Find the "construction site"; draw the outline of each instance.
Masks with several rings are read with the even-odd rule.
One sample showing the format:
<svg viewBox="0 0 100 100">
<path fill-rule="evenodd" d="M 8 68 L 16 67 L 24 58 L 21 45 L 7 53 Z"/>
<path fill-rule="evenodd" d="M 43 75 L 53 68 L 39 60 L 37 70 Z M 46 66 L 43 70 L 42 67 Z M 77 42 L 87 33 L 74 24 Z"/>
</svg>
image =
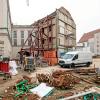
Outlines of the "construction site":
<svg viewBox="0 0 100 100">
<path fill-rule="evenodd" d="M 30 25 L 13 25 L 11 22 L 10 11 L 9 0 L 3 0 L 5 1 L 0 0 L 0 7 L 2 7 L 2 11 L 0 9 L 0 12 L 5 11 L 5 7 L 8 7 L 6 18 L 4 20 L 7 19 L 7 24 L 6 29 L 3 20 L 0 24 L 0 100 L 100 100 L 100 57 L 99 55 L 93 56 L 93 54 L 89 51 L 79 51 L 77 50 L 76 39 L 76 25 L 74 20 L 68 10 L 67 10 L 63 7 L 61 7 L 57 9 L 53 12 L 45 17 L 36 21 Z M 19 34 L 16 34 L 21 31 L 21 40 L 17 40 L 19 39 Z M 29 1 L 27 0 L 27 5 L 29 5 Z M 6 6 L 1 6 L 1 5 L 5 5 Z M 4 19 L 0 16 L 2 19 L 0 20 Z M 28 31 L 28 33 L 24 32 Z M 11 23 L 11 25 L 9 24 L 8 23 Z"/>
</svg>

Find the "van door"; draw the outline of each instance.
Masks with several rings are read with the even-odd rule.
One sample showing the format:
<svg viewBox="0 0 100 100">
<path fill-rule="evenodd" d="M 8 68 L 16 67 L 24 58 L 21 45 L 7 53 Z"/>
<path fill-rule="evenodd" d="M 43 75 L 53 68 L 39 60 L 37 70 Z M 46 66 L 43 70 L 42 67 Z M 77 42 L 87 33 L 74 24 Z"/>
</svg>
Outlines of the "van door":
<svg viewBox="0 0 100 100">
<path fill-rule="evenodd" d="M 72 62 L 72 63 L 77 64 L 81 63 L 80 62 L 78 54 L 77 54 L 73 57 Z"/>
</svg>

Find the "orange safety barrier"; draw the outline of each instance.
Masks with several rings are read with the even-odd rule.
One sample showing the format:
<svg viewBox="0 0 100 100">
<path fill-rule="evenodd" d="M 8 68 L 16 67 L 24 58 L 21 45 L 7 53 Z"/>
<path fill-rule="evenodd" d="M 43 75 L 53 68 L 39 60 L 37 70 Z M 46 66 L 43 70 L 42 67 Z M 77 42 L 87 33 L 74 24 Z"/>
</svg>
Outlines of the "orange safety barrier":
<svg viewBox="0 0 100 100">
<path fill-rule="evenodd" d="M 51 50 L 53 51 L 45 51 L 44 53 L 44 57 L 47 58 L 56 58 L 57 57 L 56 52 L 56 50 Z"/>
<path fill-rule="evenodd" d="M 58 57 L 56 55 L 56 51 L 54 50 L 52 51 L 50 51 L 48 52 L 49 58 L 56 57 Z"/>
<path fill-rule="evenodd" d="M 48 51 L 45 51 L 44 54 L 44 58 L 48 58 L 49 56 L 48 55 Z"/>
<path fill-rule="evenodd" d="M 55 65 L 59 62 L 58 61 L 57 58 L 49 58 L 48 61 L 50 66 Z"/>
<path fill-rule="evenodd" d="M 50 51 L 45 51 L 44 54 L 44 60 L 45 58 L 48 62 L 48 64 L 49 66 L 56 65 L 58 62 L 56 50 L 52 50 Z"/>
</svg>

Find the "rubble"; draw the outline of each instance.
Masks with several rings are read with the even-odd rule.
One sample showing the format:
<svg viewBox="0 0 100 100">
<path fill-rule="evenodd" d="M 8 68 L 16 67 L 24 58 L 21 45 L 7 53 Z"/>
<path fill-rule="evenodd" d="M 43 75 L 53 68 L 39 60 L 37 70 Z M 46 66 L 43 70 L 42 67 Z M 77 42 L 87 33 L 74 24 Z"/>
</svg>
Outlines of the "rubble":
<svg viewBox="0 0 100 100">
<path fill-rule="evenodd" d="M 45 100 L 55 100 L 67 97 L 71 96 L 75 93 L 71 92 L 67 92 L 63 93 L 58 93 L 52 96 L 47 96 L 49 97 L 42 99 Z"/>
<path fill-rule="evenodd" d="M 12 96 L 8 96 L 3 98 L 1 99 L 3 100 L 14 100 Z"/>
<path fill-rule="evenodd" d="M 7 87 L 5 90 L 5 92 L 2 98 L 2 100 L 26 100 L 24 99 L 31 100 L 39 100 L 40 97 L 36 94 L 30 93 L 29 90 L 30 88 L 34 87 L 31 82 L 31 78 L 27 76 L 23 76 L 23 78 L 16 81 L 14 86 Z M 24 87 L 27 87 L 27 91 L 26 91 Z M 20 87 L 17 86 L 20 85 Z"/>
<path fill-rule="evenodd" d="M 83 69 L 84 68 L 80 69 L 75 69 L 75 72 L 80 74 L 83 75 L 95 74 L 96 73 L 95 68 Z"/>
<path fill-rule="evenodd" d="M 64 71 L 55 71 L 55 73 L 54 71 L 52 75 L 44 74 L 37 74 L 37 78 L 40 83 L 42 82 L 46 82 L 48 85 L 63 89 L 67 88 L 71 88 L 72 87 L 76 84 L 79 83 L 79 79 L 73 76 L 72 73 Z"/>
<path fill-rule="evenodd" d="M 24 94 L 18 97 L 15 98 L 17 99 L 14 99 L 13 95 L 10 95 L 9 97 L 9 95 L 5 97 L 2 98 L 2 100 L 25 100 L 25 99 L 28 100 L 39 100 L 40 97 L 36 94 L 32 94 L 34 93 L 30 94 Z"/>
<path fill-rule="evenodd" d="M 95 76 L 93 80 L 94 82 L 100 84 L 100 76 Z"/>
<path fill-rule="evenodd" d="M 85 88 L 90 88 L 90 85 L 92 88 L 95 83 L 99 83 L 100 81 L 100 77 L 95 74 L 91 75 L 89 73 L 93 73 L 95 73 L 93 68 L 92 70 L 91 68 L 89 69 L 83 69 L 85 70 L 80 69 L 76 71 L 75 69 L 75 71 L 71 70 L 72 71 L 68 70 L 67 71 L 63 70 L 58 70 L 54 71 L 53 69 L 53 72 L 49 74 L 36 74 L 36 77 L 35 78 L 37 78 L 39 83 L 45 83 L 49 86 L 55 87 L 55 89 L 54 90 L 56 89 L 57 91 L 52 91 L 54 92 L 53 95 L 49 95 L 49 96 L 43 98 L 42 100 L 54 100 L 62 98 L 65 98 L 73 95 L 73 94 L 78 92 L 78 93 L 82 90 L 87 89 Z M 20 92 L 16 91 L 17 90 L 16 86 L 17 86 L 16 84 L 18 84 L 24 81 L 25 80 L 28 80 L 26 81 L 25 81 L 24 86 L 32 85 L 37 84 L 36 80 L 34 83 L 32 80 L 33 78 L 31 77 L 29 77 L 25 75 L 20 79 L 19 79 L 15 82 L 15 85 L 11 86 L 6 88 L 5 91 L 4 95 L 2 96 L 2 100 L 15 100 L 14 96 Z M 25 100 L 27 97 L 27 100 L 38 100 L 40 99 L 39 95 L 33 93 L 29 93 L 29 91 L 25 91 L 23 94 L 16 96 L 16 100 Z M 57 90 L 58 91 L 60 92 L 58 94 Z M 82 73 L 84 74 L 79 74 Z M 66 92 L 61 92 L 64 91 Z M 89 72 L 88 74 L 88 70 Z M 33 87 L 34 89 L 34 86 Z"/>
<path fill-rule="evenodd" d="M 40 97 L 36 94 L 31 93 L 33 94 L 24 94 L 16 98 L 16 100 L 26 100 L 24 99 L 29 100 L 39 100 Z"/>
</svg>

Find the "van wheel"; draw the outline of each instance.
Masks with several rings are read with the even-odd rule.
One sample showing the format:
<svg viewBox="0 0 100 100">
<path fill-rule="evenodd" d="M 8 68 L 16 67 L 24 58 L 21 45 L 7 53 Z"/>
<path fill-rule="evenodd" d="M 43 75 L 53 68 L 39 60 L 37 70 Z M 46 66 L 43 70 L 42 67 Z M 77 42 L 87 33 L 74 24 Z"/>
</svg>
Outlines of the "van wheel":
<svg viewBox="0 0 100 100">
<path fill-rule="evenodd" d="M 89 62 L 86 64 L 88 68 L 90 66 L 90 62 Z"/>
<path fill-rule="evenodd" d="M 65 66 L 61 65 L 59 65 L 63 68 Z"/>
</svg>

